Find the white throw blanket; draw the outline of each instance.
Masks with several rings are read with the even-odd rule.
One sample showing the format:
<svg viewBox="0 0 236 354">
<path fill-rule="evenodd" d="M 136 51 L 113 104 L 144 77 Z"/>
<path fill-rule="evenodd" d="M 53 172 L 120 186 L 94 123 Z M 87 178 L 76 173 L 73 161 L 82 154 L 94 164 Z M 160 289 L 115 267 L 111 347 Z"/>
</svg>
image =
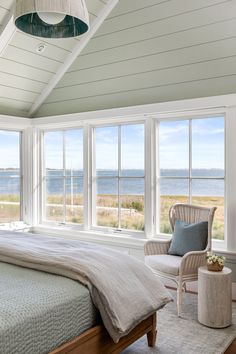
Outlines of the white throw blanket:
<svg viewBox="0 0 236 354">
<path fill-rule="evenodd" d="M 139 261 L 134 258 L 120 252 L 94 245 L 85 243 L 78 241 L 32 234 L 2 231 L 0 231 L 0 261 L 22 266 L 33 269 L 40 270 L 68 277 L 75 280 L 78 280 L 89 287 L 92 299 L 95 305 L 99 310 L 104 324 L 114 342 L 118 342 L 121 337 L 127 334 L 140 322 L 172 300 L 169 293 L 149 268 Z"/>
</svg>

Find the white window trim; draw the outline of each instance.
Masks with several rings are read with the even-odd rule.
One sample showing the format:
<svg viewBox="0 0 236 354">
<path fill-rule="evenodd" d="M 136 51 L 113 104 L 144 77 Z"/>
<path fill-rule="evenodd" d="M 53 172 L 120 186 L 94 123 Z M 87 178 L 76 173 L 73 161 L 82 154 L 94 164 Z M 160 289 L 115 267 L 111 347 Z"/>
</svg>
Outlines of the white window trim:
<svg viewBox="0 0 236 354">
<path fill-rule="evenodd" d="M 46 203 L 45 198 L 46 194 L 45 189 L 45 172 L 44 149 L 44 134 L 48 132 L 54 132 L 56 131 L 63 132 L 63 171 L 65 168 L 65 137 L 64 132 L 70 130 L 83 130 L 83 147 L 85 138 L 83 126 L 77 124 L 76 126 L 62 127 L 57 127 L 55 130 L 51 127 L 48 129 L 41 130 L 38 132 L 40 143 L 38 154 L 40 162 L 38 177 L 39 179 L 38 188 L 38 203 L 40 212 L 38 216 L 39 223 L 46 226 L 51 227 L 68 227 L 72 229 L 79 230 L 86 230 L 87 222 L 80 224 L 72 223 L 64 221 L 60 222 L 56 221 L 47 220 L 45 215 Z M 64 218 L 66 214 L 65 209 L 65 195 L 63 192 L 63 206 Z M 87 185 L 87 181 L 86 176 L 84 176 L 83 183 L 84 186 Z M 83 207 L 87 210 L 87 203 L 85 199 Z M 83 157 L 87 158 L 87 157 L 83 150 Z M 63 185 L 65 182 L 65 177 L 63 174 Z M 63 189 L 65 193 L 65 185 Z M 83 194 L 85 190 L 83 187 Z M 34 225 L 38 225 L 35 222 Z M 86 208 L 84 207 L 86 203 Z"/>
<path fill-rule="evenodd" d="M 191 99 L 121 108 L 56 116 L 36 118 L 32 119 L 17 117 L 0 115 L 0 129 L 22 130 L 28 141 L 28 148 L 23 151 L 25 164 L 23 173 L 27 186 L 23 185 L 24 201 L 24 217 L 26 222 L 33 225 L 38 231 L 43 230 L 52 230 L 55 234 L 59 233 L 58 228 L 49 228 L 43 227 L 40 223 L 40 195 L 39 191 L 40 177 L 40 132 L 45 129 L 50 129 L 87 126 L 97 122 L 104 122 L 105 124 L 119 120 L 125 122 L 139 119 L 148 121 L 151 118 L 162 118 L 172 119 L 182 117 L 206 116 L 220 114 L 225 114 L 225 127 L 226 135 L 225 144 L 226 160 L 225 158 L 226 169 L 225 184 L 226 188 L 225 199 L 226 213 L 225 217 L 226 223 L 225 244 L 218 240 L 213 241 L 213 249 L 222 251 L 232 254 L 236 254 L 236 168 L 235 160 L 236 150 L 236 141 L 235 137 L 236 125 L 236 94 L 225 95 Z M 90 231 L 87 231 L 83 234 L 90 239 L 111 239 L 118 243 L 129 242 L 134 246 L 139 241 L 133 237 L 103 234 L 94 233 Z M 153 232 L 146 236 L 150 237 L 167 237 L 162 235 L 157 235 Z M 73 232 L 69 231 L 68 234 L 76 234 L 80 236 L 82 232 Z M 153 161 L 153 165 L 158 165 L 157 155 Z M 60 234 L 64 235 L 67 232 L 61 228 Z M 155 189 L 152 194 L 155 207 Z M 153 177 L 153 186 L 156 183 L 154 175 Z M 91 153 L 88 148 L 88 160 Z M 152 215 L 155 219 L 156 210 Z M 88 194 L 88 200 L 92 197 Z"/>
<path fill-rule="evenodd" d="M 145 171 L 146 169 L 146 157 L 147 153 L 146 150 L 147 126 L 147 122 L 143 119 L 133 119 L 132 121 L 128 120 L 124 121 L 125 120 L 113 121 L 106 124 L 105 122 L 100 123 L 98 122 L 89 126 L 91 139 L 90 142 L 90 148 L 91 154 L 90 158 L 91 164 L 89 185 L 91 186 L 91 193 L 92 197 L 90 207 L 91 205 L 91 221 L 89 229 L 96 232 L 96 231 L 101 232 L 127 235 L 134 236 L 138 238 L 143 237 L 147 234 L 148 222 L 146 218 L 147 214 L 146 208 L 148 208 L 148 202 L 146 197 L 147 189 L 147 177 L 145 172 L 143 177 L 137 177 L 140 178 L 144 178 L 144 193 L 145 207 L 144 209 L 145 213 L 144 217 L 145 223 L 145 232 L 120 228 L 116 228 L 101 226 L 96 225 L 96 203 L 94 202 L 96 199 L 96 183 L 97 179 L 93 178 L 96 176 L 96 168 L 95 163 L 96 159 L 95 138 L 94 134 L 96 128 L 106 127 L 110 127 L 126 125 L 144 124 L 144 151 Z M 118 145 L 119 153 L 120 154 L 121 143 L 122 142 L 118 141 Z"/>
<path fill-rule="evenodd" d="M 180 121 L 186 120 L 190 122 L 189 131 L 189 173 L 192 167 L 192 121 L 195 119 L 204 119 L 209 118 L 224 117 L 224 177 L 220 178 L 211 178 L 214 179 L 219 179 L 224 181 L 224 240 L 219 240 L 212 238 L 212 248 L 221 250 L 222 249 L 226 249 L 227 245 L 227 208 L 226 198 L 227 188 L 227 182 L 226 178 L 227 174 L 226 159 L 227 159 L 226 148 L 227 143 L 226 140 L 227 137 L 226 132 L 226 116 L 228 117 L 229 112 L 225 109 L 215 109 L 210 112 L 202 113 L 201 111 L 198 115 L 196 111 L 193 116 L 190 112 L 177 113 L 172 113 L 164 115 L 160 114 L 158 118 L 156 118 L 156 130 L 158 131 L 159 127 L 159 123 L 162 121 Z M 157 198 L 156 203 L 157 210 L 156 217 L 156 234 L 154 237 L 168 238 L 172 235 L 159 232 L 160 204 L 159 182 L 160 180 L 159 157 L 157 153 L 156 159 L 157 161 L 156 174 L 156 194 Z M 189 182 L 189 194 L 190 198 L 189 202 L 191 203 L 192 192 L 191 187 L 191 181 L 198 178 L 194 177 L 190 174 L 185 177 Z M 156 140 L 156 148 L 155 150 L 158 154 L 159 150 L 159 142 L 160 141 Z M 159 137 L 158 132 L 157 135 Z"/>
<path fill-rule="evenodd" d="M 225 184 L 226 188 L 225 193 L 226 215 L 225 214 L 226 222 L 226 228 L 225 232 L 226 236 L 226 244 L 224 248 L 225 249 L 236 252 L 236 165 L 235 161 L 236 155 L 236 141 L 235 137 L 236 127 L 236 107 L 226 109 L 225 133 L 226 145 L 225 158 L 226 162 L 226 180 Z M 219 250 L 221 245 L 218 245 Z M 217 247 L 217 244 L 214 246 Z"/>
<path fill-rule="evenodd" d="M 26 223 L 30 223 L 32 217 L 31 213 L 30 208 L 31 183 L 26 183 L 26 180 L 30 178 L 32 170 L 31 169 L 31 157 L 29 154 L 28 145 L 31 145 L 30 142 L 31 133 L 30 122 L 28 118 L 22 118 L 0 115 L 0 130 L 10 131 L 15 132 L 19 132 L 20 134 L 20 181 L 20 221 L 13 224 L 22 223 L 23 219 Z"/>
<path fill-rule="evenodd" d="M 166 238 L 171 237 L 165 234 L 156 233 L 156 225 L 158 221 L 158 210 L 159 206 L 158 199 L 158 191 L 156 187 L 156 180 L 155 173 L 159 163 L 158 158 L 155 153 L 156 149 L 155 147 L 158 142 L 158 134 L 156 134 L 156 121 L 166 119 L 178 120 L 211 117 L 218 115 L 224 115 L 226 122 L 228 115 L 228 109 L 224 107 L 222 108 L 215 108 L 203 109 L 187 110 L 175 112 L 144 114 L 139 116 L 129 115 L 130 116 L 102 118 L 98 119 L 93 117 L 89 119 L 84 119 L 81 121 L 76 120 L 74 114 L 69 121 L 68 116 L 64 116 L 68 121 L 62 121 L 62 117 L 60 117 L 61 122 L 53 123 L 51 118 L 40 118 L 40 120 L 44 120 L 43 124 L 36 125 L 40 132 L 51 130 L 59 130 L 73 128 L 84 128 L 84 142 L 85 146 L 84 153 L 84 159 L 86 175 L 86 180 L 84 184 L 85 188 L 85 199 L 84 207 L 86 211 L 86 218 L 87 222 L 83 225 L 82 229 L 91 233 L 103 233 L 105 238 L 110 233 L 118 234 L 109 228 L 99 227 L 93 228 L 91 202 L 93 200 L 91 180 L 92 172 L 92 153 L 93 149 L 92 128 L 99 126 L 108 126 L 120 124 L 132 124 L 145 122 L 145 166 L 146 170 L 145 187 L 145 225 L 146 229 L 144 234 L 138 231 L 123 230 L 119 235 L 129 236 L 136 238 Z M 226 249 L 227 239 L 227 230 L 224 241 L 213 240 L 213 247 L 217 249 Z M 228 221 L 225 213 L 225 225 Z M 77 226 L 71 225 L 72 229 L 76 229 Z M 225 193 L 225 209 L 227 207 Z M 102 112 L 97 112 L 98 116 Z M 47 125 L 45 120 L 49 120 Z M 153 159 L 148 158 L 153 155 Z M 236 241 L 235 248 L 236 250 Z M 236 103 L 236 95 L 235 100 Z"/>
<path fill-rule="evenodd" d="M 92 132 L 95 127 L 135 124 L 145 124 L 145 157 L 147 153 L 146 141 L 150 140 L 147 136 L 146 130 L 147 122 L 151 120 L 143 116 L 134 116 L 127 120 L 127 117 L 95 120 L 83 121 L 79 122 L 75 120 L 53 124 L 51 123 L 38 126 L 35 131 L 35 139 L 40 142 L 37 146 L 36 154 L 40 162 L 38 168 L 38 182 L 37 180 L 34 190 L 38 190 L 34 194 L 34 204 L 38 204 L 40 211 L 32 224 L 35 226 L 40 225 L 47 227 L 57 228 L 58 226 L 62 229 L 70 228 L 76 231 L 87 231 L 106 235 L 111 234 L 117 234 L 132 237 L 139 239 L 145 238 L 144 232 L 139 231 L 122 229 L 121 232 L 108 227 L 93 226 L 93 216 L 94 210 L 92 201 L 96 199 L 93 198 L 94 189 L 92 186 L 93 165 L 94 161 L 93 148 L 94 141 Z M 43 217 L 44 210 L 43 207 L 43 174 L 43 136 L 45 132 L 66 130 L 73 129 L 80 129 L 83 128 L 84 134 L 84 223 L 81 225 L 66 223 L 65 225 L 61 225 L 61 223 L 50 221 L 46 221 Z M 152 226 L 148 227 L 146 222 L 146 228 L 153 230 L 153 211 L 150 215 L 150 209 L 149 205 L 151 199 L 146 197 L 145 200 L 145 217 L 149 218 L 152 222 Z M 147 180 L 145 175 L 145 194 L 147 189 Z M 37 161 L 37 157 L 33 160 Z M 151 238 L 153 235 L 151 232 Z"/>
</svg>

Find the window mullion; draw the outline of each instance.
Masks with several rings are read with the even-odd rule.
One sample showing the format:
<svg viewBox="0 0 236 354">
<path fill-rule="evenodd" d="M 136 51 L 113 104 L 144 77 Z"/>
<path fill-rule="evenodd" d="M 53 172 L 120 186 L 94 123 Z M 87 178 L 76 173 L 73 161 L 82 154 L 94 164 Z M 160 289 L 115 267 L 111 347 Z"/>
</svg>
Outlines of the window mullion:
<svg viewBox="0 0 236 354">
<path fill-rule="evenodd" d="M 84 206 L 83 207 L 83 220 L 84 230 L 88 230 L 91 226 L 91 218 L 90 197 L 91 193 L 90 186 L 90 155 L 90 134 L 89 127 L 87 124 L 85 127 L 84 125 L 83 136 L 83 172 L 84 170 L 83 179 L 83 202 Z"/>
<path fill-rule="evenodd" d="M 192 119 L 190 119 L 189 122 L 189 203 L 192 204 Z"/>
<path fill-rule="evenodd" d="M 22 163 L 23 159 L 22 160 L 23 154 L 23 141 L 22 132 L 20 133 L 19 152 L 20 169 L 19 173 L 20 172 L 19 176 L 20 178 L 20 220 L 25 220 L 25 214 L 28 214 L 28 210 L 26 210 L 25 201 L 23 197 L 24 193 L 23 192 L 23 176 L 24 172 L 22 167 Z M 25 139 L 25 136 L 24 137 Z M 28 200 L 27 201 L 28 203 Z"/>
<path fill-rule="evenodd" d="M 1 184 L 2 190 L 6 198 L 1 198 L 1 208 L 3 208 L 0 215 L 0 221 L 2 224 L 21 221 L 31 222 L 31 212 L 29 212 L 31 200 L 31 181 L 26 181 L 31 178 L 30 160 L 31 156 L 27 155 L 30 151 L 28 146 L 30 142 L 29 136 L 30 134 L 29 129 L 22 131 L 19 130 L 9 131 L 5 129 L 1 129 L 1 153 L 5 154 L 5 144 L 9 141 L 9 145 L 7 151 L 10 154 L 3 157 L 7 158 L 1 160 L 1 169 L 4 171 L 1 177 Z M 16 177 L 11 175 L 16 172 Z M 15 203 L 12 206 L 11 202 Z M 12 196 L 14 199 L 10 200 Z M 16 200 L 14 202 L 15 196 Z"/>
<path fill-rule="evenodd" d="M 159 217 L 155 216 L 157 211 L 160 207 L 154 205 L 157 200 L 157 195 L 159 196 L 159 187 L 154 181 L 155 175 L 155 170 L 158 171 L 159 167 L 159 152 L 155 156 L 155 143 L 158 144 L 158 127 L 156 127 L 155 121 L 150 118 L 145 122 L 145 160 L 144 164 L 145 172 L 145 197 L 144 195 L 145 203 L 145 233 L 147 238 L 153 237 L 154 229 L 154 222 L 158 228 L 159 224 Z M 156 157 L 156 161 L 154 161 L 154 156 Z M 158 184 L 160 180 L 158 176 Z M 157 129 L 157 131 L 154 130 Z"/>
<path fill-rule="evenodd" d="M 156 152 L 155 161 L 155 174 L 156 178 L 155 183 L 156 188 L 154 202 L 154 206 L 156 207 L 155 214 L 156 218 L 155 223 L 155 232 L 160 232 L 160 228 L 161 204 L 160 182 L 161 181 L 160 160 L 160 122 L 158 119 L 155 123 L 155 131 L 154 129 L 155 135 L 155 144 L 154 151 Z"/>
<path fill-rule="evenodd" d="M 123 168 L 129 170 L 136 169 L 134 161 L 129 164 L 130 155 L 135 154 L 138 156 L 138 151 L 136 152 L 131 146 L 131 152 L 126 152 L 127 144 L 132 146 L 132 140 L 136 137 L 142 136 L 144 126 L 137 130 L 131 126 L 134 124 L 114 124 L 106 126 L 98 127 L 94 128 L 96 135 L 96 150 L 93 157 L 98 164 L 95 169 L 96 172 L 99 167 L 105 170 L 100 176 L 93 176 L 93 181 L 97 180 L 106 183 L 105 189 L 101 186 L 101 191 L 104 189 L 105 193 L 103 198 L 100 202 L 99 206 L 105 208 L 98 212 L 99 222 L 92 224 L 100 229 L 113 230 L 113 232 L 124 231 L 127 229 L 129 233 L 143 230 L 142 217 L 143 209 L 140 210 L 139 204 L 143 204 L 142 197 L 138 197 L 141 184 L 140 180 L 144 178 L 137 173 L 128 173 L 127 177 L 123 172 Z M 129 179 L 127 186 L 127 194 L 131 188 L 129 198 L 126 198 L 126 188 L 124 191 L 123 182 L 126 186 L 126 178 Z M 108 156 L 110 160 L 105 166 L 103 160 Z M 129 210 L 137 210 L 137 213 L 128 214 Z M 130 196 L 134 193 L 132 187 L 136 192 L 134 197 Z M 143 142 L 141 139 L 140 143 L 142 147 Z M 139 144 L 134 140 L 134 144 Z M 109 193 L 113 196 L 109 197 Z M 97 156 L 94 155 L 97 151 Z M 109 150 L 111 145 L 111 152 Z M 125 137 L 123 141 L 123 136 Z M 108 194 L 108 199 L 106 195 Z M 123 160 L 124 157 L 124 166 Z"/>
<path fill-rule="evenodd" d="M 90 172 L 91 180 L 91 191 L 89 201 L 92 206 L 91 215 L 91 222 L 92 226 L 96 225 L 97 223 L 97 182 L 98 176 L 97 178 L 96 161 L 96 130 L 97 129 L 93 128 L 90 132 L 90 136 L 91 142 L 90 150 L 91 174 Z"/>
<path fill-rule="evenodd" d="M 45 220 L 46 218 L 46 185 L 47 179 L 45 161 L 45 152 L 44 141 L 45 141 L 44 137 L 45 133 L 41 133 L 40 137 L 41 149 L 41 171 L 42 171 L 40 175 L 41 177 L 42 182 L 41 199 L 41 210 L 42 214 L 41 218 L 41 222 Z"/>
<path fill-rule="evenodd" d="M 63 221 L 65 224 L 66 220 L 66 164 L 65 147 L 65 131 L 62 132 L 63 136 Z"/>
<path fill-rule="evenodd" d="M 121 227 L 121 195 L 120 197 L 121 189 L 121 127 L 119 124 L 118 131 L 118 229 L 122 228 Z"/>
</svg>

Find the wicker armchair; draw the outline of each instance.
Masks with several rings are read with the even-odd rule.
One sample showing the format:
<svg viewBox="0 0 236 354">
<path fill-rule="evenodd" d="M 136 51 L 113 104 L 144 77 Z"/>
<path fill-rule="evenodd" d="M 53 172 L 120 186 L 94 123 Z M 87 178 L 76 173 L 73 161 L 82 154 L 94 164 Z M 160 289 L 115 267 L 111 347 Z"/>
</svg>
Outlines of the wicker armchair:
<svg viewBox="0 0 236 354">
<path fill-rule="evenodd" d="M 173 232 L 176 219 L 184 221 L 187 223 L 195 223 L 203 221 L 208 221 L 208 240 L 206 248 L 200 251 L 194 251 L 186 253 L 183 257 L 170 255 L 167 253 L 170 246 L 171 240 L 151 240 L 146 242 L 144 250 L 145 252 L 145 262 L 157 276 L 172 280 L 177 284 L 177 305 L 178 315 L 180 317 L 182 301 L 182 294 L 186 289 L 186 282 L 198 280 L 198 268 L 201 266 L 206 264 L 206 255 L 207 251 L 211 250 L 212 226 L 215 211 L 216 207 L 211 208 L 196 206 L 185 204 L 174 204 L 169 211 L 169 221 Z"/>
</svg>

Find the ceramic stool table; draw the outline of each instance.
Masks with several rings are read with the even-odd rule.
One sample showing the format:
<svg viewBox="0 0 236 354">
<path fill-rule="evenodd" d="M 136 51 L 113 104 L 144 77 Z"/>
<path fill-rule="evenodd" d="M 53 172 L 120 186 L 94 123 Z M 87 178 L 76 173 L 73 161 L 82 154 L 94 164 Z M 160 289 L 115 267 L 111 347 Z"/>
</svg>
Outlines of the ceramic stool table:
<svg viewBox="0 0 236 354">
<path fill-rule="evenodd" d="M 198 321 L 203 324 L 209 327 L 216 328 L 224 328 L 231 325 L 232 319 L 232 281 L 231 276 L 232 272 L 230 268 L 224 267 L 222 271 L 216 272 L 212 271 L 208 271 L 207 266 L 201 266 L 198 271 Z"/>
</svg>

